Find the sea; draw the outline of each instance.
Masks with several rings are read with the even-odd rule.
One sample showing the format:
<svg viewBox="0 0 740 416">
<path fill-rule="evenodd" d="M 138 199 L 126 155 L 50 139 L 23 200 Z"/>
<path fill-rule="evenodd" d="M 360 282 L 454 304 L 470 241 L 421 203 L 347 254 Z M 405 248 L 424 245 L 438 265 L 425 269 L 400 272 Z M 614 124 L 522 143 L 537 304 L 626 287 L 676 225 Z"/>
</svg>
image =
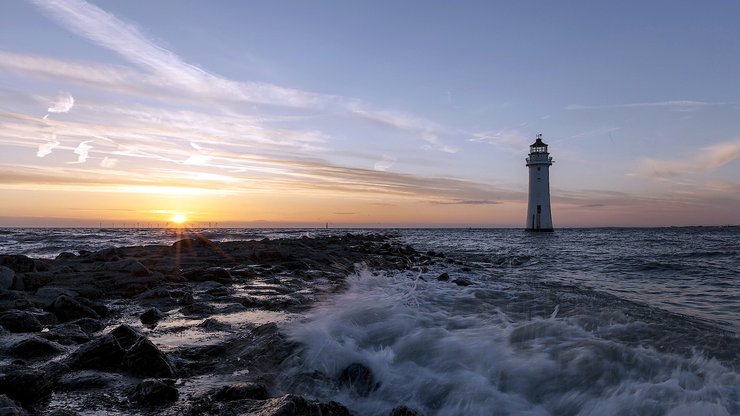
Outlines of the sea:
<svg viewBox="0 0 740 416">
<path fill-rule="evenodd" d="M 284 364 L 278 388 L 318 399 L 339 401 L 358 415 L 387 415 L 400 404 L 424 415 L 740 415 L 740 227 L 678 227 L 674 228 L 607 228 L 559 229 L 552 233 L 532 233 L 517 229 L 206 229 L 183 231 L 175 229 L 0 229 L 0 252 L 52 259 L 63 251 L 96 250 L 113 246 L 169 244 L 196 231 L 214 241 L 312 237 L 350 233 L 382 233 L 421 252 L 445 256 L 432 265 L 403 271 L 363 269 L 348 277 L 348 289 L 322 302 L 302 316 L 279 324 L 286 335 L 301 345 L 299 352 Z M 335 376 L 352 363 L 360 363 L 372 372 L 373 386 L 367 395 L 327 381 L 322 375 Z M 449 280 L 437 280 L 445 272 Z"/>
</svg>

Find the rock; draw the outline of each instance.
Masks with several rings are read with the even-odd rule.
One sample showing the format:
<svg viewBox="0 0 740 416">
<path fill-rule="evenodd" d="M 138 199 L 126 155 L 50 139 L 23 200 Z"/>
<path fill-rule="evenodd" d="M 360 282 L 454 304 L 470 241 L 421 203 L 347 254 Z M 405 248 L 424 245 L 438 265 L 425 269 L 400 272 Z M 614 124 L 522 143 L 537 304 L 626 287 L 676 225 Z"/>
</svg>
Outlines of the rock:
<svg viewBox="0 0 740 416">
<path fill-rule="evenodd" d="M 13 290 L 4 290 L 0 289 L 0 311 L 5 311 L 15 309 L 26 309 L 32 306 L 25 292 L 21 292 Z"/>
<path fill-rule="evenodd" d="M 182 275 L 188 280 L 194 282 L 199 282 L 212 281 L 224 284 L 232 284 L 233 279 L 229 271 L 219 267 L 210 267 L 212 268 L 193 270 L 186 272 Z"/>
<path fill-rule="evenodd" d="M 42 325 L 35 315 L 26 311 L 10 310 L 2 313 L 0 316 L 0 324 L 9 331 L 14 333 L 33 332 L 38 332 L 42 330 Z"/>
<path fill-rule="evenodd" d="M 33 408 L 44 402 L 48 401 L 51 395 L 52 381 L 42 370 L 26 368 L 5 369 L 5 374 L 0 375 L 0 390 L 11 399 L 21 403 L 21 405 L 27 408 Z"/>
<path fill-rule="evenodd" d="M 132 374 L 138 377 L 167 378 L 175 378 L 176 375 L 172 365 L 163 352 L 156 347 L 151 341 L 142 336 L 132 347 L 125 352 L 124 361 L 125 368 Z"/>
<path fill-rule="evenodd" d="M 448 273 L 445 272 L 445 273 L 440 274 L 437 278 L 438 281 L 448 281 L 450 277 Z"/>
<path fill-rule="evenodd" d="M 221 401 L 229 401 L 246 399 L 257 400 L 264 400 L 268 399 L 268 393 L 266 388 L 264 385 L 256 383 L 244 382 L 246 383 L 239 383 L 228 386 L 225 386 L 217 390 L 212 396 L 214 400 Z"/>
<path fill-rule="evenodd" d="M 66 322 L 82 318 L 88 318 L 99 319 L 100 315 L 92 308 L 77 300 L 85 298 L 75 298 L 65 295 L 59 295 L 49 307 L 49 310 L 54 313 L 61 322 Z"/>
<path fill-rule="evenodd" d="M 389 415 L 390 416 L 419 416 L 419 414 L 415 411 L 411 409 L 404 405 L 400 405 L 392 409 Z"/>
<path fill-rule="evenodd" d="M 148 276 L 152 273 L 140 262 L 133 259 L 125 259 L 127 260 L 114 261 L 105 263 L 103 267 L 107 271 L 122 272 L 131 274 L 135 276 Z"/>
<path fill-rule="evenodd" d="M 349 388 L 361 397 L 365 397 L 378 388 L 379 384 L 375 382 L 373 372 L 366 366 L 359 363 L 353 363 L 346 367 L 338 376 L 338 381 L 341 386 Z"/>
<path fill-rule="evenodd" d="M 0 394 L 0 415 L 5 416 L 24 416 L 28 413 L 23 409 L 19 403 L 11 399 L 4 394 Z"/>
<path fill-rule="evenodd" d="M 65 323 L 67 324 L 58 325 L 52 328 L 48 332 L 44 332 L 40 335 L 45 339 L 57 342 L 65 345 L 85 343 L 91 340 L 90 336 L 78 325 L 70 323 Z"/>
<path fill-rule="evenodd" d="M 453 283 L 457 284 L 459 286 L 469 286 L 473 283 L 470 280 L 462 278 L 458 278 L 453 280 Z"/>
<path fill-rule="evenodd" d="M 228 331 L 234 328 L 230 324 L 219 321 L 215 318 L 208 318 L 198 325 L 198 327 L 203 329 L 207 331 Z"/>
<path fill-rule="evenodd" d="M 0 266 L 0 290 L 10 290 L 13 286 L 15 275 L 15 271 L 9 268 L 4 266 Z"/>
<path fill-rule="evenodd" d="M 121 369 L 125 351 L 115 337 L 111 333 L 97 338 L 81 346 L 71 354 L 67 359 L 68 364 L 71 369 L 92 369 L 106 371 L 116 371 Z"/>
<path fill-rule="evenodd" d="M 178 392 L 174 385 L 175 380 L 169 379 L 164 380 L 156 379 L 145 379 L 136 386 L 133 396 L 136 401 L 149 406 L 157 406 L 175 402 L 178 398 Z"/>
<path fill-rule="evenodd" d="M 45 414 L 47 415 L 45 416 L 79 416 L 79 413 L 76 412 L 71 410 L 65 409 L 57 409 Z"/>
<path fill-rule="evenodd" d="M 36 264 L 33 259 L 23 255 L 0 255 L 0 266 L 4 266 L 11 269 L 17 273 L 25 273 L 34 272 L 38 271 L 36 267 Z"/>
<path fill-rule="evenodd" d="M 141 338 L 145 336 L 137 331 L 129 325 L 123 324 L 115 328 L 110 332 L 110 335 L 114 336 L 123 349 L 127 350 L 131 348 Z"/>
<path fill-rule="evenodd" d="M 9 348 L 9 353 L 16 357 L 27 359 L 39 358 L 46 357 L 58 354 L 64 350 L 57 344 L 40 337 L 32 337 L 23 340 L 15 344 Z"/>
<path fill-rule="evenodd" d="M 111 385 L 122 376 L 115 374 L 96 371 L 83 370 L 65 374 L 59 379 L 57 384 L 62 390 L 71 391 L 77 390 L 98 389 L 105 388 Z"/>
<path fill-rule="evenodd" d="M 92 334 L 100 331 L 103 329 L 103 325 L 97 320 L 92 318 L 81 318 L 70 322 L 67 324 L 75 325 L 79 326 L 84 332 L 88 334 Z"/>
<path fill-rule="evenodd" d="M 43 286 L 36 291 L 35 296 L 41 299 L 43 303 L 47 306 L 51 305 L 59 296 L 64 295 L 74 298 L 80 295 L 76 292 L 67 288 L 51 286 Z"/>
<path fill-rule="evenodd" d="M 67 260 L 74 259 L 77 257 L 74 253 L 70 252 L 63 252 L 56 256 L 55 260 Z"/>
<path fill-rule="evenodd" d="M 165 314 L 155 307 L 152 307 L 143 312 L 140 316 L 140 320 L 144 325 L 148 325 L 155 326 L 159 321 L 165 317 Z"/>
<path fill-rule="evenodd" d="M 321 403 L 316 401 L 309 401 L 299 396 L 289 395 L 267 400 L 260 408 L 248 413 L 255 416 L 350 416 L 351 414 L 346 407 L 336 402 Z"/>
</svg>

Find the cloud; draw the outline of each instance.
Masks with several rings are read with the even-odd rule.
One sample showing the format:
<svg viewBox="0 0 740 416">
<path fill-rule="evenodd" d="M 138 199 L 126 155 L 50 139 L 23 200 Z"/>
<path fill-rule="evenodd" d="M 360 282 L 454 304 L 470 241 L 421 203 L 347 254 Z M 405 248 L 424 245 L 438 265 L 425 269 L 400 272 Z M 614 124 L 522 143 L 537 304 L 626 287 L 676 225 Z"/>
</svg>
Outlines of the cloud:
<svg viewBox="0 0 740 416">
<path fill-rule="evenodd" d="M 487 200 L 453 200 L 451 201 L 429 201 L 429 203 L 437 205 L 490 205 L 501 204 L 497 201 Z"/>
<path fill-rule="evenodd" d="M 649 102 L 601 105 L 579 105 L 575 104 L 566 106 L 565 110 L 588 110 L 609 109 L 630 108 L 653 107 L 669 107 L 680 110 L 695 109 L 702 107 L 719 106 L 729 104 L 724 102 L 710 102 L 687 100 L 668 100 L 670 101 Z"/>
<path fill-rule="evenodd" d="M 117 159 L 112 158 L 105 156 L 107 157 L 104 157 L 100 164 L 101 167 L 108 168 L 113 168 L 117 165 L 118 161 Z"/>
<path fill-rule="evenodd" d="M 733 161 L 740 158 L 740 138 L 703 148 L 692 158 L 684 160 L 668 160 L 644 159 L 638 167 L 637 174 L 643 176 L 662 178 L 674 177 L 678 175 L 699 173 L 712 171 Z"/>
<path fill-rule="evenodd" d="M 384 155 L 382 159 L 374 164 L 374 169 L 377 171 L 385 171 L 391 167 L 397 160 L 398 159 L 394 156 L 388 155 Z"/>
<path fill-rule="evenodd" d="M 36 154 L 40 159 L 51 153 L 54 148 L 61 144 L 57 139 L 56 135 L 52 134 L 51 140 L 49 142 L 38 145 L 38 150 Z"/>
<path fill-rule="evenodd" d="M 75 102 L 74 97 L 69 94 L 62 94 L 57 99 L 47 111 L 50 113 L 65 113 L 69 112 L 72 107 L 74 106 Z"/>
<path fill-rule="evenodd" d="M 504 148 L 513 153 L 521 153 L 522 149 L 526 149 L 531 140 L 521 132 L 515 129 L 504 129 L 497 131 L 488 131 L 476 133 L 468 141 L 472 142 L 485 143 Z"/>
<path fill-rule="evenodd" d="M 73 152 L 78 155 L 78 161 L 69 163 L 77 164 L 86 162 L 89 155 L 89 151 L 93 147 L 87 144 L 93 141 L 83 141 L 75 148 Z"/>
</svg>

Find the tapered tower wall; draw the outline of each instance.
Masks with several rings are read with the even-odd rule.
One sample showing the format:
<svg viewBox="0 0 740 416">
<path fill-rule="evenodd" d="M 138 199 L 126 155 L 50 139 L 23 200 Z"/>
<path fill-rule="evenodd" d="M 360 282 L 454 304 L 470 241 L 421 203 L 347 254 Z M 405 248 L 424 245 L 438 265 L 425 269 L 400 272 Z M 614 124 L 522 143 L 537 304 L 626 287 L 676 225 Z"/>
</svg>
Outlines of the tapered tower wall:
<svg viewBox="0 0 740 416">
<path fill-rule="evenodd" d="M 547 151 L 547 145 L 542 142 L 539 134 L 537 140 L 534 144 L 530 146 L 530 153 L 527 159 L 527 166 L 529 169 L 529 181 L 528 204 L 526 224 L 526 229 L 530 231 L 553 231 L 553 226 L 550 199 L 549 178 L 549 168 L 552 164 L 552 159 Z"/>
</svg>

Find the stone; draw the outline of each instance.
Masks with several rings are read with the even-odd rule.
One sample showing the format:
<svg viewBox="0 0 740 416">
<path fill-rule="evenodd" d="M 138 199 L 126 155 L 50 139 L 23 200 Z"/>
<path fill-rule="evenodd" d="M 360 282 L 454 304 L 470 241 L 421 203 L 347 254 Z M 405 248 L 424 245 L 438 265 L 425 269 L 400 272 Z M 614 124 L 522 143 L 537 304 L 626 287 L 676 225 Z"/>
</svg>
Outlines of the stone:
<svg viewBox="0 0 740 416">
<path fill-rule="evenodd" d="M 98 371 L 82 370 L 64 374 L 58 381 L 58 385 L 60 389 L 67 391 L 95 389 L 102 389 L 114 384 L 122 376 Z"/>
<path fill-rule="evenodd" d="M 24 416 L 28 413 L 22 408 L 21 404 L 11 399 L 4 394 L 0 394 L 0 415 L 5 416 Z"/>
<path fill-rule="evenodd" d="M 132 259 L 127 259 L 116 261 L 108 262 L 104 264 L 104 270 L 109 271 L 129 273 L 135 276 L 148 276 L 152 274 L 143 264 L 136 260 Z"/>
<path fill-rule="evenodd" d="M 459 286 L 469 286 L 473 283 L 470 280 L 462 278 L 456 278 L 458 279 L 454 279 L 453 282 L 454 283 Z"/>
<path fill-rule="evenodd" d="M 90 336 L 78 325 L 71 323 L 67 323 L 52 327 L 49 332 L 44 332 L 40 335 L 48 340 L 54 341 L 66 345 L 86 343 L 91 340 Z"/>
<path fill-rule="evenodd" d="M 2 313 L 0 316 L 0 324 L 6 329 L 11 332 L 17 333 L 34 332 L 38 332 L 42 330 L 42 325 L 35 315 L 26 311 L 10 310 Z"/>
<path fill-rule="evenodd" d="M 222 387 L 212 394 L 213 400 L 222 401 L 229 401 L 246 399 L 257 400 L 264 400 L 268 399 L 268 392 L 265 386 L 261 384 L 248 382 L 244 382 Z"/>
<path fill-rule="evenodd" d="M 12 288 L 14 283 L 15 275 L 15 271 L 9 268 L 4 266 L 0 266 L 0 290 L 8 290 Z"/>
<path fill-rule="evenodd" d="M 88 334 L 92 334 L 100 331 L 103 329 L 103 325 L 97 320 L 93 318 L 82 318 L 69 322 L 69 324 L 79 326 L 84 332 Z"/>
<path fill-rule="evenodd" d="M 389 415 L 390 416 L 419 416 L 419 414 L 415 411 L 411 409 L 404 405 L 400 405 L 392 409 Z"/>
<path fill-rule="evenodd" d="M 46 413 L 46 416 L 79 416 L 79 413 L 76 412 L 71 410 L 65 409 L 56 409 L 48 413 Z"/>
<path fill-rule="evenodd" d="M 142 336 L 132 347 L 125 352 L 124 359 L 125 368 L 132 374 L 138 377 L 165 378 L 175 378 L 176 374 L 172 365 L 164 353 L 160 350 L 149 340 Z"/>
<path fill-rule="evenodd" d="M 55 257 L 55 260 L 67 260 L 74 259 L 77 257 L 74 253 L 70 252 L 63 252 L 61 253 Z"/>
<path fill-rule="evenodd" d="M 140 316 L 140 321 L 145 325 L 155 326 L 159 321 L 165 317 L 165 314 L 155 307 L 152 307 L 143 312 Z"/>
<path fill-rule="evenodd" d="M 11 399 L 16 401 L 26 408 L 33 408 L 43 403 L 47 402 L 51 395 L 52 381 L 42 370 L 26 368 L 13 368 L 5 370 L 5 374 L 0 374 L 0 390 Z"/>
<path fill-rule="evenodd" d="M 224 284 L 232 284 L 233 279 L 229 271 L 219 267 L 210 267 L 212 268 L 192 270 L 184 273 L 183 277 L 192 282 L 201 282 L 212 281 Z"/>
<path fill-rule="evenodd" d="M 178 399 L 178 392 L 174 385 L 175 380 L 171 379 L 159 380 L 161 379 L 145 379 L 136 386 L 133 396 L 134 400 L 149 406 L 159 406 L 174 402 Z"/>
<path fill-rule="evenodd" d="M 4 266 L 11 269 L 17 273 L 25 273 L 34 272 L 38 271 L 36 267 L 36 264 L 33 259 L 23 255 L 0 255 L 0 266 Z"/>
<path fill-rule="evenodd" d="M 445 273 L 440 274 L 437 278 L 438 281 L 448 281 L 450 277 L 448 273 L 445 272 Z"/>
<path fill-rule="evenodd" d="M 16 357 L 27 359 L 41 358 L 56 355 L 63 351 L 62 347 L 55 343 L 39 337 L 32 337 L 20 341 L 9 348 L 9 353 Z"/>
<path fill-rule="evenodd" d="M 73 369 L 92 369 L 106 371 L 116 371 L 121 369 L 125 352 L 115 337 L 109 333 L 82 345 L 67 358 L 68 366 Z"/>
<path fill-rule="evenodd" d="M 371 370 L 366 366 L 360 363 L 352 363 L 341 371 L 338 377 L 339 386 L 347 387 L 361 397 L 365 397 L 378 388 L 379 384 L 375 382 L 374 376 Z"/>
<path fill-rule="evenodd" d="M 100 315 L 95 310 L 79 301 L 78 299 L 85 299 L 83 298 L 75 298 L 65 295 L 59 295 L 53 302 L 48 309 L 56 315 L 60 322 L 67 322 L 81 318 L 88 318 L 99 319 Z"/>
<path fill-rule="evenodd" d="M 259 408 L 248 413 L 255 416 L 350 416 L 351 414 L 347 408 L 336 402 L 332 401 L 327 403 L 323 403 L 316 401 L 309 401 L 299 396 L 289 394 L 277 398 L 266 400 L 264 404 Z"/>
<path fill-rule="evenodd" d="M 5 311 L 15 309 L 26 309 L 32 306 L 25 292 L 23 292 L 12 290 L 4 290 L 0 289 L 0 311 Z"/>
<path fill-rule="evenodd" d="M 79 296 L 79 293 L 76 292 L 67 288 L 52 286 L 45 286 L 36 290 L 35 297 L 40 298 L 43 303 L 48 306 L 52 304 L 55 299 L 62 295 L 65 295 L 72 298 Z"/>
</svg>

